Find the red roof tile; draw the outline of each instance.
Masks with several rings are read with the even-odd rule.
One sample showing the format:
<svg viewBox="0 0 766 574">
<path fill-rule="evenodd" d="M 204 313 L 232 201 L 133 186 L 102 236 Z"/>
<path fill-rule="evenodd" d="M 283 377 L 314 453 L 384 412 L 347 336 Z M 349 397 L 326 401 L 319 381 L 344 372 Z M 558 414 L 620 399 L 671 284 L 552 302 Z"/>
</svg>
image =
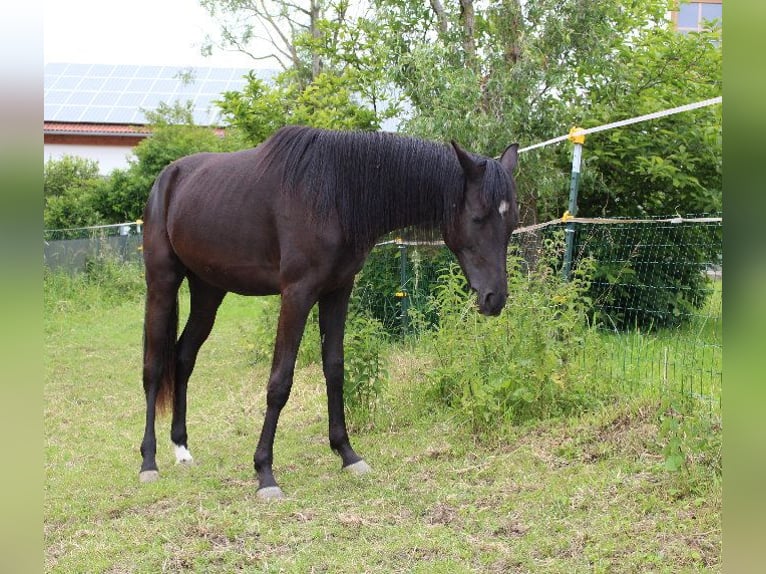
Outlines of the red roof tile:
<svg viewBox="0 0 766 574">
<path fill-rule="evenodd" d="M 44 133 L 91 135 L 139 136 L 147 136 L 151 134 L 151 130 L 144 126 L 132 126 L 116 124 L 67 123 L 65 122 L 44 122 Z"/>
<path fill-rule="evenodd" d="M 44 124 L 44 134 L 88 135 L 133 136 L 147 136 L 151 135 L 151 129 L 146 126 L 133 126 L 122 124 L 104 124 L 84 123 L 50 122 L 45 121 Z M 223 136 L 225 131 L 223 128 L 214 128 L 214 132 L 219 136 Z"/>
</svg>

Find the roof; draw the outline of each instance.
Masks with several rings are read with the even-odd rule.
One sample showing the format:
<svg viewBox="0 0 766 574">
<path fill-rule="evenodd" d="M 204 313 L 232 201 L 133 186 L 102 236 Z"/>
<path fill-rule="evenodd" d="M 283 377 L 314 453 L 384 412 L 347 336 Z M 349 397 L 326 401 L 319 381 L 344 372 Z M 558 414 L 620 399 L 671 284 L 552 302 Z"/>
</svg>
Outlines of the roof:
<svg viewBox="0 0 766 574">
<path fill-rule="evenodd" d="M 142 137 L 151 135 L 151 129 L 143 125 L 110 124 L 94 123 L 86 123 L 52 122 L 44 121 L 44 134 L 49 135 L 74 135 L 126 137 Z M 213 132 L 222 137 L 225 129 L 218 127 L 214 127 Z"/>
<path fill-rule="evenodd" d="M 155 110 L 161 102 L 166 104 L 194 102 L 194 124 L 205 126 L 219 126 L 223 124 L 219 109 L 212 103 L 226 91 L 243 89 L 247 82 L 245 77 L 251 70 L 244 68 L 188 67 L 172 66 L 121 65 L 50 63 L 44 67 L 44 120 L 46 124 L 61 123 L 78 123 L 139 126 L 147 123 L 145 112 Z M 269 70 L 253 70 L 261 79 L 270 79 L 275 73 Z"/>
<path fill-rule="evenodd" d="M 150 134 L 150 130 L 142 126 L 118 124 L 75 123 L 61 122 L 52 122 L 44 121 L 44 133 L 49 134 L 72 135 L 98 135 L 121 136 L 144 136 Z"/>
</svg>

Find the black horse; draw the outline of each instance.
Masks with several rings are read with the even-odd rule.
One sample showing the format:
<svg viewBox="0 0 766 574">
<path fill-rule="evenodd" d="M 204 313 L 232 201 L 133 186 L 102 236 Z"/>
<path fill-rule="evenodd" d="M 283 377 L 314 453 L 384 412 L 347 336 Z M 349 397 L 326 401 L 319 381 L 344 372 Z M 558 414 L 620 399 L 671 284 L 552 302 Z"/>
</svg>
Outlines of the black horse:
<svg viewBox="0 0 766 574">
<path fill-rule="evenodd" d="M 279 415 L 291 392 L 296 356 L 310 309 L 318 302 L 324 376 L 326 380 L 330 447 L 341 456 L 343 468 L 359 474 L 371 469 L 351 447 L 346 427 L 343 402 L 343 342 L 347 307 L 354 280 L 378 237 L 394 230 L 411 227 L 439 233 L 456 256 L 472 288 L 478 293 L 478 310 L 485 315 L 499 315 L 507 298 L 506 252 L 510 236 L 519 219 L 513 173 L 517 160 L 517 144 L 509 146 L 498 161 L 468 153 L 455 143 L 449 146 L 386 133 L 336 132 L 295 126 L 283 128 L 255 149 L 229 153 L 202 153 L 180 159 L 166 168 L 155 181 L 145 210 L 143 247 L 147 288 L 145 317 L 143 383 L 147 406 L 140 479 L 146 483 L 159 477 L 156 461 L 155 413 L 172 403 L 171 435 L 178 463 L 192 462 L 187 443 L 186 414 L 187 385 L 199 350 L 213 328 L 217 310 L 227 291 L 247 295 L 281 294 L 281 308 L 267 396 L 267 411 L 254 457 L 261 498 L 283 497 L 272 472 L 273 446 Z M 190 292 L 190 315 L 179 339 L 177 290 L 186 277 Z"/>
</svg>

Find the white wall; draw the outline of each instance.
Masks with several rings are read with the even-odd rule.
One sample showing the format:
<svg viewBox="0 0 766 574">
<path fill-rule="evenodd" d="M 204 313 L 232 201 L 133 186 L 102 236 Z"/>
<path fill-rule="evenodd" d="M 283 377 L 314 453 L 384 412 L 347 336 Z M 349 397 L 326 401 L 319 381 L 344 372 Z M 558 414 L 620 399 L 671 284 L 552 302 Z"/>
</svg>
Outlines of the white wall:
<svg viewBox="0 0 766 574">
<path fill-rule="evenodd" d="M 44 144 L 44 163 L 51 159 L 58 159 L 65 155 L 72 155 L 86 158 L 98 161 L 100 173 L 105 176 L 117 168 L 126 168 L 128 165 L 127 157 L 132 155 L 130 146 L 107 146 L 85 145 L 53 144 Z"/>
</svg>

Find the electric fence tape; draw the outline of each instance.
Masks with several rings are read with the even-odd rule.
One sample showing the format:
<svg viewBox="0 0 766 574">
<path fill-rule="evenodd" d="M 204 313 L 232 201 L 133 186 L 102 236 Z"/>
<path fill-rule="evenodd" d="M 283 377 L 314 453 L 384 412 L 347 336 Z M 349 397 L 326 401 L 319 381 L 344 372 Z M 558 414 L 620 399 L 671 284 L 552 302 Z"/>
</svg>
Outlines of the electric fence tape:
<svg viewBox="0 0 766 574">
<path fill-rule="evenodd" d="M 722 96 L 717 97 L 665 110 L 614 122 L 591 128 L 578 129 L 574 135 L 586 135 L 646 121 L 713 105 L 718 104 L 722 102 Z M 519 153 L 546 146 L 569 139 L 573 134 L 569 133 L 561 136 L 519 149 Z"/>
</svg>

